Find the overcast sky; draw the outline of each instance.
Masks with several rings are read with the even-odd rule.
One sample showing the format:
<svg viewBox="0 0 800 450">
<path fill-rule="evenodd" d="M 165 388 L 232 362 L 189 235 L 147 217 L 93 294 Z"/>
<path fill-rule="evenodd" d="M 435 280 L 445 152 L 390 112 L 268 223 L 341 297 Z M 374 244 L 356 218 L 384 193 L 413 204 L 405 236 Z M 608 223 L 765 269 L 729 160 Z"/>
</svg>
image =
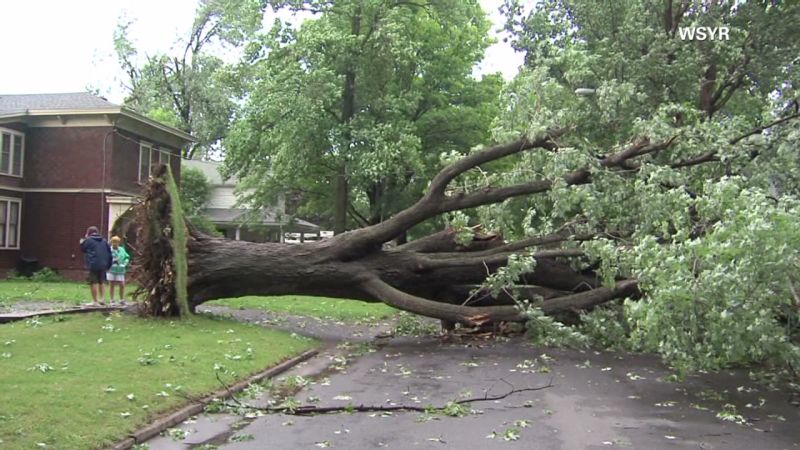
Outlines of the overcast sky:
<svg viewBox="0 0 800 450">
<path fill-rule="evenodd" d="M 0 94 L 78 92 L 95 87 L 112 102 L 121 103 L 124 94 L 120 86 L 121 75 L 113 48 L 113 33 L 119 18 L 123 15 L 134 21 L 129 36 L 140 52 L 149 54 L 168 51 L 179 36 L 185 35 L 191 24 L 197 0 L 28 0 L 3 2 L 3 19 L 0 28 L 0 40 L 3 44 L 3 62 L 0 71 Z M 479 73 L 501 72 L 509 79 L 515 75 L 523 58 L 500 40 L 487 53 L 487 57 L 480 66 Z M 481 0 L 484 9 L 491 13 L 497 29 L 502 19 L 496 10 L 502 0 Z"/>
</svg>

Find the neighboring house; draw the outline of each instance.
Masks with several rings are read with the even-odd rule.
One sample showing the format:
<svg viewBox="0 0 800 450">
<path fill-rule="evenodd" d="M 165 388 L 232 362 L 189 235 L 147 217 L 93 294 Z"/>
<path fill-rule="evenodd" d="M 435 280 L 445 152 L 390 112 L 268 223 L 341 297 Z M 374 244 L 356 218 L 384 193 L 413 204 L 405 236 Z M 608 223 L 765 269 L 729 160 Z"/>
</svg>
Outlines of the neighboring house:
<svg viewBox="0 0 800 450">
<path fill-rule="evenodd" d="M 154 164 L 168 163 L 176 177 L 180 174 L 181 148 L 194 140 L 190 135 L 88 93 L 69 93 L 65 94 L 0 95 L 0 278 L 23 259 L 37 262 L 40 267 L 54 268 L 67 277 L 76 278 L 83 276 L 83 259 L 78 242 L 89 225 L 99 226 L 103 235 L 108 235 L 111 227 L 135 201 Z"/>
<path fill-rule="evenodd" d="M 224 180 L 219 171 L 221 164 L 214 162 L 191 160 L 183 161 L 184 168 L 194 168 L 202 172 L 209 181 L 212 188 L 211 197 L 204 214 L 226 238 L 254 242 L 284 242 L 287 235 L 300 235 L 304 239 L 320 239 L 320 229 L 317 225 L 298 219 L 291 219 L 285 212 L 285 204 L 282 197 L 276 206 L 265 208 L 257 213 L 251 210 L 236 205 L 237 199 L 235 194 L 236 184 L 236 179 Z"/>
</svg>

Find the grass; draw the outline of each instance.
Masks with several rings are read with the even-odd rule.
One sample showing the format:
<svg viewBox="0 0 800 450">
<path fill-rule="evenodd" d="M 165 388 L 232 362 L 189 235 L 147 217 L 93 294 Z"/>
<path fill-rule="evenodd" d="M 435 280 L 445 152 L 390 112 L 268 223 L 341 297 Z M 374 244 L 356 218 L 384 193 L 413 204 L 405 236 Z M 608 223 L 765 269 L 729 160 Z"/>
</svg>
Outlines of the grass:
<svg viewBox="0 0 800 450">
<path fill-rule="evenodd" d="M 91 295 L 89 287 L 86 283 L 71 282 L 65 281 L 54 282 L 50 281 L 46 282 L 41 282 L 26 280 L 15 280 L 4 280 L 0 281 L 0 305 L 29 301 L 47 301 L 62 302 L 70 304 L 77 304 L 91 302 Z M 135 286 L 128 285 L 126 288 L 126 294 L 133 292 Z"/>
<path fill-rule="evenodd" d="M 264 297 L 250 296 L 214 301 L 213 304 L 239 309 L 255 309 L 295 315 L 315 317 L 340 321 L 368 321 L 384 319 L 396 314 L 398 310 L 382 303 L 370 303 L 353 300 L 320 297 L 298 296 L 288 296 Z"/>
<path fill-rule="evenodd" d="M 399 311 L 382 303 L 370 303 L 352 300 L 303 296 L 286 296 L 268 297 L 249 296 L 214 301 L 212 304 L 238 309 L 257 309 L 266 311 L 341 321 L 367 321 L 385 319 L 395 314 Z M 89 302 L 91 298 L 89 288 L 85 283 L 69 282 L 41 282 L 25 280 L 2 280 L 0 284 L 0 306 L 29 301 L 61 301 L 68 304 L 77 304 Z M 126 285 L 126 294 L 133 292 L 136 286 Z"/>
<path fill-rule="evenodd" d="M 174 409 L 187 401 L 183 396 L 197 396 L 219 389 L 216 371 L 224 372 L 223 379 L 229 382 L 273 365 L 315 345 L 312 340 L 233 321 L 199 316 L 180 321 L 152 320 L 120 315 L 85 314 L 35 319 L 0 326 L 0 448 L 30 448 L 89 449 L 107 446 L 164 412 Z"/>
</svg>

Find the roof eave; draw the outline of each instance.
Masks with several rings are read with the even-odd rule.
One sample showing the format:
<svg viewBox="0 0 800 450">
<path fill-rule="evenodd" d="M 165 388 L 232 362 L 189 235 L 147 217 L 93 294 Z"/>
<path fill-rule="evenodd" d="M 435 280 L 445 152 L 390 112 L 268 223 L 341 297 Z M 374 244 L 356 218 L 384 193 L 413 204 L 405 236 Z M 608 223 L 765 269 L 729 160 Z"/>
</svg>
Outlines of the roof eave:
<svg viewBox="0 0 800 450">
<path fill-rule="evenodd" d="M 176 128 L 166 125 L 135 112 L 125 107 L 108 107 L 104 108 L 80 109 L 47 109 L 16 111 L 10 113 L 0 114 L 0 119 L 19 117 L 50 116 L 91 115 L 121 115 L 146 124 L 167 133 L 171 134 L 188 143 L 197 142 L 197 139 L 185 132 Z"/>
<path fill-rule="evenodd" d="M 29 109 L 24 111 L 21 115 L 32 116 L 37 116 L 80 115 L 91 115 L 114 114 L 120 114 L 122 107 L 105 107 L 103 108 L 68 109 Z"/>
<path fill-rule="evenodd" d="M 187 143 L 192 142 L 197 142 L 197 139 L 190 134 L 176 128 L 166 125 L 135 112 L 132 110 L 121 106 L 120 110 L 120 114 L 145 123 L 149 125 L 175 135 L 187 141 Z"/>
</svg>

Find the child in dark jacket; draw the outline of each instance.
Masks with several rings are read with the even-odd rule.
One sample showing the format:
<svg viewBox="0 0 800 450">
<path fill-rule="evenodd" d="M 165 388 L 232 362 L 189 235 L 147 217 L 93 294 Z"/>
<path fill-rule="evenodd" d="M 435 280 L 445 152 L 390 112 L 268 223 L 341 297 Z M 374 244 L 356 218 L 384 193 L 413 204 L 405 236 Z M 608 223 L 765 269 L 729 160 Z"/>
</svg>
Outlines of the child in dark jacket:
<svg viewBox="0 0 800 450">
<path fill-rule="evenodd" d="M 85 236 L 80 241 L 81 250 L 85 255 L 85 260 L 86 266 L 89 272 L 87 281 L 90 284 L 93 301 L 93 305 L 105 305 L 105 297 L 104 284 L 106 280 L 106 271 L 112 266 L 112 256 L 111 249 L 108 243 L 99 233 L 98 227 L 90 226 L 87 230 Z"/>
</svg>

